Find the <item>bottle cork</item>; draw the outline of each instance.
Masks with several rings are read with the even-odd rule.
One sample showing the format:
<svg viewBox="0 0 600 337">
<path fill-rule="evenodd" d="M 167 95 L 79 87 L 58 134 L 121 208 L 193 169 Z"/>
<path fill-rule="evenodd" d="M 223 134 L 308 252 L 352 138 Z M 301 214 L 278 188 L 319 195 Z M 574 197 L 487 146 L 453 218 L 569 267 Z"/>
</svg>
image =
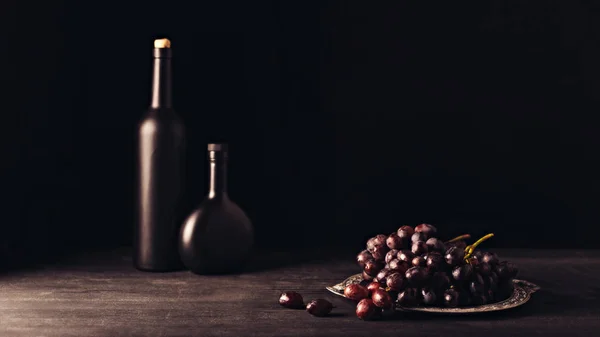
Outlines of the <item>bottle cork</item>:
<svg viewBox="0 0 600 337">
<path fill-rule="evenodd" d="M 158 39 L 154 40 L 154 48 L 160 49 L 165 48 L 169 48 L 171 47 L 171 43 L 169 39 L 165 38 L 161 39 Z"/>
</svg>

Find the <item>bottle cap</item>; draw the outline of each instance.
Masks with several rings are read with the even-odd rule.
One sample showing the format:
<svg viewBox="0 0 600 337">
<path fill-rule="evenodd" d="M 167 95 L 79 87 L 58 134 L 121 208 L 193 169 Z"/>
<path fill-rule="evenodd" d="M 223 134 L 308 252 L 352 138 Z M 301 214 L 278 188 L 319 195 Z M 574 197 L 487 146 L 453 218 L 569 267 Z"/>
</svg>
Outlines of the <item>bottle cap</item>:
<svg viewBox="0 0 600 337">
<path fill-rule="evenodd" d="M 208 144 L 208 151 L 221 152 L 227 152 L 228 150 L 228 145 L 226 144 L 214 143 L 210 143 L 212 144 Z"/>
</svg>

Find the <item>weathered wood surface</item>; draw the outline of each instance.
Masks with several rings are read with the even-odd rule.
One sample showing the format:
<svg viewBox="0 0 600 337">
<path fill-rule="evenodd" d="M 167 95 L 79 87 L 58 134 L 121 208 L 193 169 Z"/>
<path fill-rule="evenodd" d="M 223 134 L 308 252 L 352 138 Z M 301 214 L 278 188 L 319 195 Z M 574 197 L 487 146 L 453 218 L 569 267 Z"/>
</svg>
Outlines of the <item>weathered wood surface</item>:
<svg viewBox="0 0 600 337">
<path fill-rule="evenodd" d="M 357 271 L 353 256 L 293 264 L 294 258 L 285 254 L 270 256 L 263 266 L 268 267 L 279 261 L 290 261 L 289 265 L 255 270 L 241 275 L 203 277 L 184 272 L 158 274 L 141 272 L 132 268 L 130 255 L 126 249 L 109 253 L 88 255 L 52 266 L 11 272 L 0 275 L 0 336 L 228 336 L 508 336 L 595 336 L 600 330 L 600 251 L 498 251 L 502 256 L 516 262 L 522 271 L 519 277 L 538 284 L 543 288 L 524 306 L 507 312 L 467 317 L 448 317 L 421 315 L 401 316 L 389 321 L 363 322 L 354 317 L 352 304 L 327 292 L 324 287 L 338 282 Z M 314 318 L 302 310 L 291 310 L 280 307 L 277 302 L 280 291 L 297 290 L 306 298 L 328 298 L 337 306 L 334 317 Z"/>
</svg>

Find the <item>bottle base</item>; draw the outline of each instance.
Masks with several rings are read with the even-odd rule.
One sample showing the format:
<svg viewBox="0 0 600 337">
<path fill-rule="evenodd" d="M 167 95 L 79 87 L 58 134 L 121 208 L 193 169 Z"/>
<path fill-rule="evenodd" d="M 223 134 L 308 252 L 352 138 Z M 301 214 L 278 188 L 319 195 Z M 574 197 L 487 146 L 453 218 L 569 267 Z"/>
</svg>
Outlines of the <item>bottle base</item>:
<svg viewBox="0 0 600 337">
<path fill-rule="evenodd" d="M 189 269 L 190 272 L 197 275 L 226 275 L 241 274 L 245 272 L 246 272 L 246 265 L 239 265 L 241 266 L 232 267 L 225 269 L 220 269 L 207 267 L 203 268 L 197 268 Z"/>
<path fill-rule="evenodd" d="M 161 273 L 174 272 L 181 271 L 185 271 L 186 269 L 185 267 L 181 265 L 169 266 L 158 266 L 148 265 L 138 264 L 134 264 L 134 266 L 137 270 L 147 272 Z"/>
</svg>

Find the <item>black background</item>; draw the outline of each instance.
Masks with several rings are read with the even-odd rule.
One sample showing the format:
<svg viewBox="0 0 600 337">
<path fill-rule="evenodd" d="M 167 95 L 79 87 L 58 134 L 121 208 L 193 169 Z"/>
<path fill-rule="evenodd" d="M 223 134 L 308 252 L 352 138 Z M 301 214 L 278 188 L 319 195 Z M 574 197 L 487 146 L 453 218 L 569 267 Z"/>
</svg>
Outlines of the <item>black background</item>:
<svg viewBox="0 0 600 337">
<path fill-rule="evenodd" d="M 496 1 L 475 4 L 343 1 L 304 2 L 298 1 L 155 1 L 63 1 L 3 1 L 0 7 L 2 40 L 1 205 L 0 241 L 7 256 L 37 259 L 56 253 L 128 245 L 131 241 L 134 211 L 134 145 L 137 124 L 149 103 L 152 39 L 168 36 L 174 45 L 175 107 L 186 122 L 189 140 L 187 211 L 206 194 L 206 142 L 227 141 L 230 145 L 230 195 L 253 219 L 260 245 L 266 248 L 328 247 L 343 244 L 359 246 L 377 232 L 389 233 L 402 224 L 435 223 L 447 237 L 467 232 L 477 237 L 493 230 L 496 234 L 489 247 L 598 247 L 600 144 L 595 116 L 600 110 L 600 4 L 592 1 Z"/>
</svg>

